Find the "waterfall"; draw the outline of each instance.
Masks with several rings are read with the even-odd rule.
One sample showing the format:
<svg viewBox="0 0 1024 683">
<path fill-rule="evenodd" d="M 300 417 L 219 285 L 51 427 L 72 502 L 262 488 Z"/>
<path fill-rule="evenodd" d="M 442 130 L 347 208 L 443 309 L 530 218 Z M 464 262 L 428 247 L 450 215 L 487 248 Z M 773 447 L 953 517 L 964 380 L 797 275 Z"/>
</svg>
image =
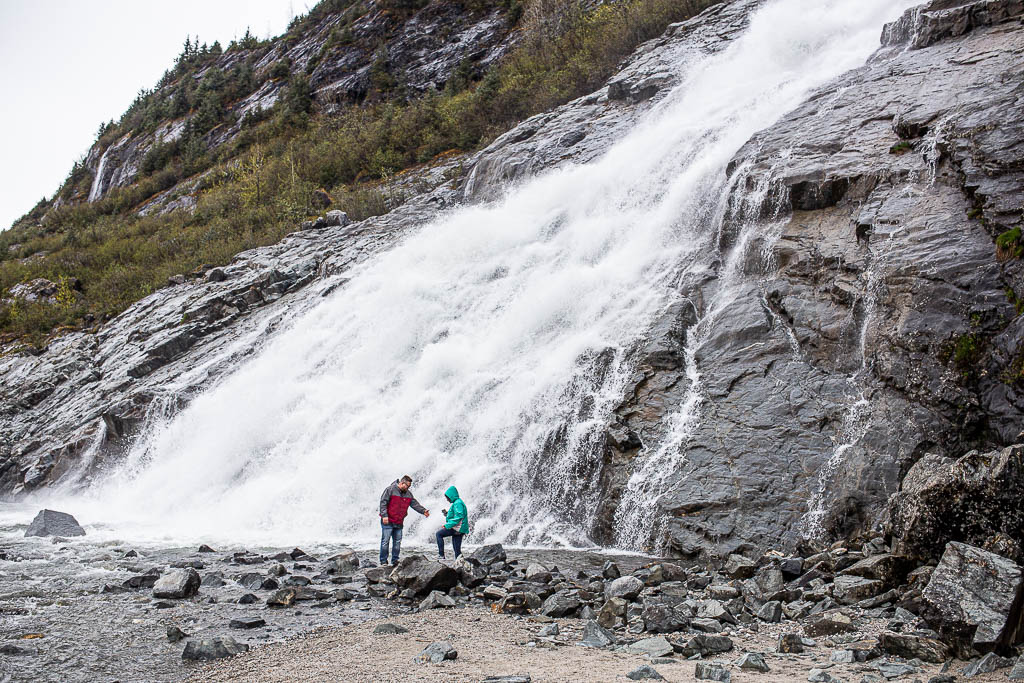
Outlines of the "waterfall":
<svg viewBox="0 0 1024 683">
<path fill-rule="evenodd" d="M 90 191 L 88 198 L 88 202 L 93 202 L 101 198 L 103 194 L 103 177 L 108 154 L 115 145 L 110 145 L 104 152 L 101 157 Z"/>
<path fill-rule="evenodd" d="M 912 3 L 906 0 L 775 0 L 756 12 L 746 33 L 724 50 L 691 65 L 677 86 L 644 121 L 595 162 L 558 169 L 511 189 L 495 203 L 459 208 L 422 227 L 396 247 L 346 274 L 349 280 L 317 306 L 298 315 L 230 376 L 198 397 L 183 411 L 156 424 L 136 443 L 124 466 L 93 486 L 75 505 L 125 533 L 180 539 L 222 538 L 237 542 L 291 543 L 307 539 L 372 542 L 377 533 L 377 498 L 387 484 L 405 473 L 414 476 L 413 493 L 439 515 L 444 487 L 455 483 L 469 506 L 475 542 L 584 545 L 597 504 L 601 435 L 631 373 L 630 361 L 657 315 L 675 301 L 679 279 L 724 268 L 724 279 L 743 277 L 739 251 L 757 242 L 758 225 L 746 226 L 731 256 L 719 253 L 719 235 L 731 199 L 725 166 L 747 139 L 799 104 L 814 88 L 863 63 L 877 45 L 882 25 Z M 700 419 L 700 374 L 692 361 L 701 333 L 690 339 L 691 397 L 673 419 L 665 443 L 642 455 L 623 514 L 636 521 L 660 492 L 655 472 L 676 466 L 690 422 Z M 699 324 L 709 329 L 735 289 L 724 285 Z M 424 542 L 436 527 L 414 517 L 406 537 Z"/>
</svg>

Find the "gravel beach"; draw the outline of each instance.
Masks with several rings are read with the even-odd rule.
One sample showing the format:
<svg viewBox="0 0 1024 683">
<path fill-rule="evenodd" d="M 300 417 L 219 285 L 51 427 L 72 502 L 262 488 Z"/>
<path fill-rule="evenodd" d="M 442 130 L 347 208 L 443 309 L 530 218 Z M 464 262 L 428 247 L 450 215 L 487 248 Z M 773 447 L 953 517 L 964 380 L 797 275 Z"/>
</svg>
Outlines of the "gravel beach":
<svg viewBox="0 0 1024 683">
<path fill-rule="evenodd" d="M 484 608 L 463 608 L 415 613 L 338 628 L 326 629 L 283 643 L 254 647 L 250 652 L 225 660 L 194 666 L 190 681 L 255 681 L 278 682 L 319 681 L 481 681 L 491 676 L 529 675 L 532 682 L 628 681 L 626 674 L 652 661 L 643 655 L 578 646 L 584 621 L 559 618 L 560 635 L 554 638 L 539 637 L 536 632 L 545 625 L 530 618 L 496 614 Z M 785 630 L 779 623 L 754 634 L 744 630 L 731 633 L 736 649 L 705 661 L 719 661 L 728 667 L 732 680 L 771 683 L 806 680 L 813 669 L 824 669 L 839 681 L 858 682 L 866 675 L 883 680 L 873 662 L 829 665 L 833 647 L 826 638 L 800 656 L 774 653 L 778 635 Z M 668 681 L 694 681 L 697 662 L 674 657 L 672 662 L 655 660 L 653 667 Z M 439 664 L 413 664 L 413 658 L 432 642 L 447 641 L 458 651 L 457 659 Z M 745 652 L 762 652 L 770 672 L 740 671 L 734 663 Z M 940 672 L 940 664 L 919 666 L 917 673 L 896 678 L 901 681 L 927 680 Z M 381 623 L 393 623 L 409 629 L 409 633 L 381 635 L 372 632 Z M 978 682 L 1006 680 L 1006 670 L 970 678 Z M 954 671 L 964 668 L 965 662 L 954 662 Z"/>
</svg>

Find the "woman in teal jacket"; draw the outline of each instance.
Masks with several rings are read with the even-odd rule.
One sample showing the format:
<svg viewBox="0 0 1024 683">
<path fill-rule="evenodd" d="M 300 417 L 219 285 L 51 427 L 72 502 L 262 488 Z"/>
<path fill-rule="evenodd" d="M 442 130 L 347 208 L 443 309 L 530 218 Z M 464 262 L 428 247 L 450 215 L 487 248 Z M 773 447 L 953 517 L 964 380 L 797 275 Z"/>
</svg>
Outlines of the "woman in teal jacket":
<svg viewBox="0 0 1024 683">
<path fill-rule="evenodd" d="M 463 536 L 469 531 L 468 516 L 466 505 L 461 499 L 454 484 L 446 490 L 445 496 L 452 506 L 446 511 L 446 520 L 444 526 L 436 532 L 435 537 L 438 545 L 439 559 L 445 559 L 444 538 L 451 536 L 455 559 L 461 555 L 461 545 Z"/>
</svg>

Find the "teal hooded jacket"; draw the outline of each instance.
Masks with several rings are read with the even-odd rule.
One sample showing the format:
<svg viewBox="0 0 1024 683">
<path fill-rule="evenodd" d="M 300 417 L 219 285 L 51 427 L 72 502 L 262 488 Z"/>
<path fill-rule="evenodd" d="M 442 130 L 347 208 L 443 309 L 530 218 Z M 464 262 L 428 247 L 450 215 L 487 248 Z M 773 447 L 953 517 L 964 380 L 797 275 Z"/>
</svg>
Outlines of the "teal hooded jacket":
<svg viewBox="0 0 1024 683">
<path fill-rule="evenodd" d="M 460 497 L 455 485 L 448 488 L 445 492 L 445 497 L 451 504 L 446 516 L 444 527 L 448 529 L 454 529 L 457 533 L 464 534 L 469 533 L 468 515 L 466 506 Z"/>
</svg>

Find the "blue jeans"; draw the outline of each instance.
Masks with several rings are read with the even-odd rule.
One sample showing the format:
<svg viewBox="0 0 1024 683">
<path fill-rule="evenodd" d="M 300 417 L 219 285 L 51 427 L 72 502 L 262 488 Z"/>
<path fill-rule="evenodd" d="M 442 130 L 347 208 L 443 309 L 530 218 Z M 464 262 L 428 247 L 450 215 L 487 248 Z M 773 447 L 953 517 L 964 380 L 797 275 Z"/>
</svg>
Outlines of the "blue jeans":
<svg viewBox="0 0 1024 683">
<path fill-rule="evenodd" d="M 445 557 L 444 544 L 444 537 L 452 537 L 452 543 L 455 559 L 461 555 L 461 545 L 464 534 L 459 533 L 452 529 L 442 527 L 436 532 L 435 537 L 437 542 L 439 555 L 440 559 Z"/>
<path fill-rule="evenodd" d="M 386 564 L 389 540 L 391 541 L 391 564 L 397 564 L 398 562 L 403 532 L 403 527 L 399 525 L 387 524 L 381 524 L 382 533 L 379 559 L 381 565 Z"/>
</svg>

